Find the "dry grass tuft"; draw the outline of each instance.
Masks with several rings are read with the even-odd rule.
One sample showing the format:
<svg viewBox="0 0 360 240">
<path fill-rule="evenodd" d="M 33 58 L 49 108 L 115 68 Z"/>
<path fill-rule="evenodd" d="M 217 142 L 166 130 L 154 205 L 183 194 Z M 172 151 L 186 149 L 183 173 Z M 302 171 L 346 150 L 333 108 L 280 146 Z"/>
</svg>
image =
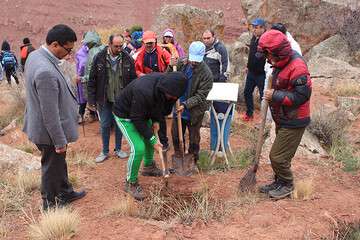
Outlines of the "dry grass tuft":
<svg viewBox="0 0 360 240">
<path fill-rule="evenodd" d="M 124 216 L 135 217 L 140 216 L 140 210 L 135 201 L 131 196 L 127 195 L 127 197 L 125 198 L 123 198 L 113 204 L 111 208 L 107 211 L 107 215 L 115 215 Z"/>
<path fill-rule="evenodd" d="M 40 185 L 40 178 L 38 173 L 36 172 L 30 171 L 32 172 L 26 172 L 20 171 L 16 176 L 16 180 L 19 191 L 26 193 L 29 193 L 33 191 L 34 190 L 39 189 Z"/>
<path fill-rule="evenodd" d="M 84 166 L 95 167 L 95 162 L 93 157 L 92 157 L 94 154 L 85 151 L 82 151 L 78 152 L 74 152 L 70 154 L 68 160 L 70 164 L 76 165 L 82 167 Z"/>
<path fill-rule="evenodd" d="M 29 233 L 30 239 L 39 240 L 65 239 L 69 239 L 74 236 L 77 230 L 78 226 L 80 222 L 80 217 L 78 213 L 67 208 L 57 208 L 44 213 L 43 212 L 38 222 L 34 221 L 29 227 Z"/>
<path fill-rule="evenodd" d="M 7 228 L 4 222 L 1 221 L 0 224 L 0 238 L 2 239 L 6 237 L 7 235 Z"/>
<path fill-rule="evenodd" d="M 293 199 L 304 200 L 310 200 L 314 192 L 314 188 L 313 181 L 312 179 L 304 179 L 306 180 L 301 180 L 295 183 L 295 188 L 293 192 L 292 197 Z"/>
<path fill-rule="evenodd" d="M 105 44 L 107 44 L 109 40 L 110 35 L 113 34 L 119 33 L 122 34 L 124 29 L 126 29 L 120 26 L 111 26 L 113 27 L 106 28 L 102 28 L 96 29 L 96 32 L 100 35 L 102 43 Z"/>
<path fill-rule="evenodd" d="M 341 84 L 338 84 L 334 86 L 334 88 L 333 95 L 336 96 L 351 97 L 358 96 L 360 95 L 360 85 L 358 82 L 352 81 L 349 81 L 345 82 L 341 82 Z"/>
<path fill-rule="evenodd" d="M 16 174 L 9 172 L 3 172 L 0 178 L 0 212 L 4 212 L 4 213 L 12 211 L 18 211 L 22 209 L 27 200 L 30 196 L 33 190 L 39 189 L 40 183 L 39 174 L 35 172 L 21 172 L 21 171 Z"/>
</svg>

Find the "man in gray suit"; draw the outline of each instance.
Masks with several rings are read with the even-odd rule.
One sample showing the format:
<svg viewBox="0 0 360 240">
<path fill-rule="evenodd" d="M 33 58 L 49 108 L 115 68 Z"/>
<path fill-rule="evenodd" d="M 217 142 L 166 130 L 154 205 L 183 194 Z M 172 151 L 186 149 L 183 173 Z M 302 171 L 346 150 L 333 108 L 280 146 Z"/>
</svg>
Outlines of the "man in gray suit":
<svg viewBox="0 0 360 240">
<path fill-rule="evenodd" d="M 26 108 L 23 131 L 27 134 L 30 140 L 35 144 L 42 154 L 41 161 L 42 170 L 41 183 L 41 192 L 44 210 L 69 203 L 85 196 L 85 191 L 75 192 L 68 180 L 66 157 L 67 145 L 71 142 L 75 142 L 78 138 L 77 107 L 76 98 L 70 82 L 65 77 L 59 67 L 60 60 L 70 54 L 77 39 L 74 31 L 66 25 L 55 25 L 48 33 L 46 39 L 46 44 L 31 53 L 26 63 L 25 69 L 26 97 Z"/>
</svg>

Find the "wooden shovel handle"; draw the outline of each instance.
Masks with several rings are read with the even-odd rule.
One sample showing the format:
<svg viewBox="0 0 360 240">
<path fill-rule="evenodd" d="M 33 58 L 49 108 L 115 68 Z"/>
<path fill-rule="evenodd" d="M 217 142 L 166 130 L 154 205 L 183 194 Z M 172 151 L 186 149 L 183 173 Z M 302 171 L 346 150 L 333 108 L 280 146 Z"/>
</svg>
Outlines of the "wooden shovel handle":
<svg viewBox="0 0 360 240">
<path fill-rule="evenodd" d="M 261 109 L 261 123 L 260 128 L 258 134 L 258 140 L 256 146 L 256 151 L 254 161 L 254 170 L 256 173 L 258 166 L 260 157 L 264 140 L 264 132 L 266 121 L 267 111 L 269 106 L 269 102 L 267 100 L 263 99 L 262 98 Z M 267 86 L 267 90 L 272 88 L 272 77 L 271 75 L 268 79 Z"/>
<path fill-rule="evenodd" d="M 168 178 L 169 176 L 169 175 L 166 170 L 166 165 L 164 160 L 163 151 L 161 150 L 157 150 L 159 151 L 159 155 L 161 163 L 162 170 L 164 174 L 164 178 Z M 158 140 L 159 138 L 158 133 L 156 130 L 155 135 Z"/>
</svg>

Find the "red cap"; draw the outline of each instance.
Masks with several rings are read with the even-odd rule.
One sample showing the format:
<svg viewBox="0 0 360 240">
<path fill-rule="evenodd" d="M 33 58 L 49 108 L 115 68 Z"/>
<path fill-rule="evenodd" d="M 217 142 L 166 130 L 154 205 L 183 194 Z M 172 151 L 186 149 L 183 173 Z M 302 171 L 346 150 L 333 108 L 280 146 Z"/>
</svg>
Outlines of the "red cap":
<svg viewBox="0 0 360 240">
<path fill-rule="evenodd" d="M 152 31 L 145 31 L 143 34 L 143 35 L 142 39 L 144 43 L 155 42 L 156 42 L 156 37 L 157 39 L 156 33 Z"/>
</svg>

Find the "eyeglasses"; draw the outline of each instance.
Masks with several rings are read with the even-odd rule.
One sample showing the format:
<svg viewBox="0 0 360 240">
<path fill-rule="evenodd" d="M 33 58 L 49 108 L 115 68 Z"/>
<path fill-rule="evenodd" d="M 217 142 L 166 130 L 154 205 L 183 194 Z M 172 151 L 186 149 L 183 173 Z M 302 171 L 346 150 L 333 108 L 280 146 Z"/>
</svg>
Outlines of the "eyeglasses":
<svg viewBox="0 0 360 240">
<path fill-rule="evenodd" d="M 69 54 L 71 53 L 73 49 L 71 48 L 67 48 L 65 47 L 61 44 L 59 44 L 63 49 L 67 51 L 68 55 Z"/>
</svg>

